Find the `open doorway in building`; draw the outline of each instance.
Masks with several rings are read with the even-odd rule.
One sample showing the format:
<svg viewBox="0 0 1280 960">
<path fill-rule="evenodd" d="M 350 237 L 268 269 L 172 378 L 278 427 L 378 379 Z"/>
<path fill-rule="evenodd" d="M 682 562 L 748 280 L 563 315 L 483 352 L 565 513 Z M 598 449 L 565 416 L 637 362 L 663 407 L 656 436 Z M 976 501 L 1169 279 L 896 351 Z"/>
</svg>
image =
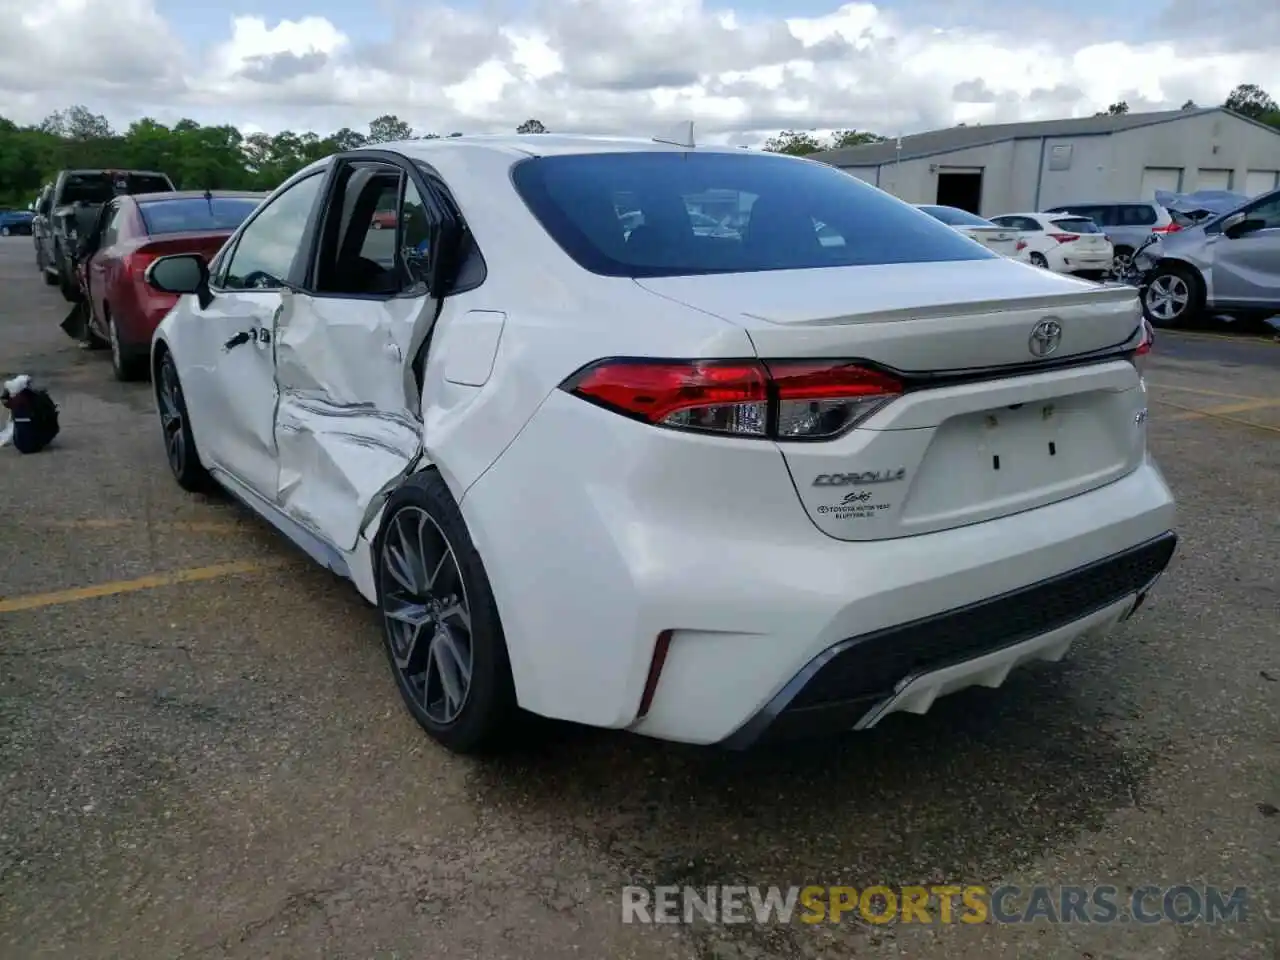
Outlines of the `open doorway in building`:
<svg viewBox="0 0 1280 960">
<path fill-rule="evenodd" d="M 943 170 L 938 173 L 937 204 L 954 207 L 979 215 L 981 206 L 983 171 L 979 168 L 963 170 Z"/>
</svg>

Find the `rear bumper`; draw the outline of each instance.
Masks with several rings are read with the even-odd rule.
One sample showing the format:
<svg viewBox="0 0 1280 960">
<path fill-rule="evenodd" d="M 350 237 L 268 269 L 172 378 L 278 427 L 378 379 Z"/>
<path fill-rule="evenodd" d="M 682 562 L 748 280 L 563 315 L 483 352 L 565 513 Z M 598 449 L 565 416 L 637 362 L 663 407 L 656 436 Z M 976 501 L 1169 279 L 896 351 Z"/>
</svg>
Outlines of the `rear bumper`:
<svg viewBox="0 0 1280 960">
<path fill-rule="evenodd" d="M 791 739 L 833 731 L 868 728 L 892 712 L 924 713 L 937 697 L 970 685 L 999 686 L 1014 667 L 1034 659 L 1059 660 L 1073 641 L 1084 634 L 1107 629 L 1134 612 L 1171 560 L 1178 540 L 1171 531 L 1138 546 L 1071 571 L 992 598 L 919 619 L 903 625 L 843 640 L 812 659 L 770 702 L 724 742 L 725 746 L 739 750 L 761 742 Z"/>
</svg>

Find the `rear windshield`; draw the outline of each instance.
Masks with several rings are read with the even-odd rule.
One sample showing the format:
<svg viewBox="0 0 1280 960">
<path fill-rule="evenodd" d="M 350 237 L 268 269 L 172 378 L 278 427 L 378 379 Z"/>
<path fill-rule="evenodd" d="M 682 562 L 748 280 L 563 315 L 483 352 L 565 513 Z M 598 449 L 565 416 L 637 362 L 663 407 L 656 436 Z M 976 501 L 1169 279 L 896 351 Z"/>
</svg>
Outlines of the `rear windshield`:
<svg viewBox="0 0 1280 960">
<path fill-rule="evenodd" d="M 88 203 L 104 203 L 115 196 L 125 194 L 130 195 L 143 193 L 172 191 L 173 185 L 163 176 L 124 173 L 114 174 L 105 173 L 79 174 L 69 176 L 64 182 L 59 200 L 59 204 Z"/>
<path fill-rule="evenodd" d="M 1063 217 L 1051 219 L 1051 222 L 1054 226 L 1080 234 L 1098 234 L 1104 232 L 1091 220 L 1084 217 Z"/>
<path fill-rule="evenodd" d="M 148 233 L 152 235 L 192 231 L 235 230 L 260 204 L 260 198 L 223 197 L 203 198 L 204 197 L 154 200 L 138 203 Z"/>
<path fill-rule="evenodd" d="M 645 152 L 534 157 L 516 164 L 512 174 L 515 187 L 541 225 L 561 248 L 585 269 L 606 276 L 648 277 L 806 269 L 843 266 L 993 259 L 997 257 L 906 204 L 829 165 L 751 153 Z"/>
<path fill-rule="evenodd" d="M 996 225 L 990 221 L 963 210 L 946 206 L 923 205 L 919 208 L 946 225 L 953 226 L 991 227 Z"/>
</svg>

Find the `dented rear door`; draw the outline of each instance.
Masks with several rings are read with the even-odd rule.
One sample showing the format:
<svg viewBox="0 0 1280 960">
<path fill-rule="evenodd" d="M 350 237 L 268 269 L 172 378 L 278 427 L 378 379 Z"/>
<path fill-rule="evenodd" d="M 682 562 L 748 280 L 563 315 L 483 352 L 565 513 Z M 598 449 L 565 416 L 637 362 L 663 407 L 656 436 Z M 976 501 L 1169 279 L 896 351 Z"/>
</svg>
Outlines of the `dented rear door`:
<svg viewBox="0 0 1280 960">
<path fill-rule="evenodd" d="M 370 507 L 382 491 L 410 469 L 422 448 L 419 402 L 410 363 L 415 347 L 415 332 L 434 318 L 437 302 L 428 296 L 379 300 L 344 299 L 293 294 L 277 319 L 275 345 L 279 398 L 276 415 L 276 440 L 280 465 L 278 503 L 288 515 L 341 550 L 353 549 Z"/>
</svg>

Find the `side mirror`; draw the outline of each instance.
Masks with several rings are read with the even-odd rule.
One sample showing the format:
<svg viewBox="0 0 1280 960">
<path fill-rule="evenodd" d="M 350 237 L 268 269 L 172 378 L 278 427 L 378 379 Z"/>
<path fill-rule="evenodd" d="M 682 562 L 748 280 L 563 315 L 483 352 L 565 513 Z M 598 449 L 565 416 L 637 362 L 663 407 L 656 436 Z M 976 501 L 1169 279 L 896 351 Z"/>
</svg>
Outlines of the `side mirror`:
<svg viewBox="0 0 1280 960">
<path fill-rule="evenodd" d="M 1237 212 L 1226 218 L 1221 225 L 1223 235 L 1235 239 L 1260 229 L 1264 226 L 1264 220 L 1249 218 L 1245 212 Z"/>
<path fill-rule="evenodd" d="M 213 299 L 209 287 L 209 267 L 207 261 L 199 254 L 176 254 L 159 258 L 146 268 L 144 278 L 148 285 L 160 292 L 182 295 L 196 294 L 202 308 L 207 308 Z"/>
</svg>

